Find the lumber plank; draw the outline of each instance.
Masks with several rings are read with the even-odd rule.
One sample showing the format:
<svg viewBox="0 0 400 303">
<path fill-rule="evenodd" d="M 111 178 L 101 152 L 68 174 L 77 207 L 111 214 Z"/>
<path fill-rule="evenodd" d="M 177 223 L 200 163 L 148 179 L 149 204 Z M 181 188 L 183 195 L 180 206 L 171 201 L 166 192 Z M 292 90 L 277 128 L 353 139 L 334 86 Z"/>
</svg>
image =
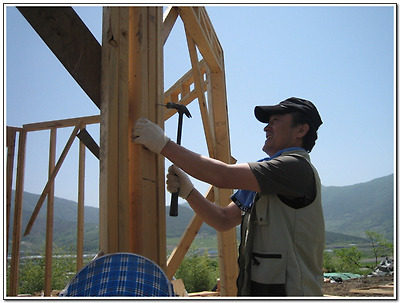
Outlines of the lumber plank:
<svg viewBox="0 0 400 303">
<path fill-rule="evenodd" d="M 76 135 L 81 127 L 81 124 L 78 124 L 73 130 L 54 168 L 46 184 L 38 201 L 27 225 L 25 230 L 24 235 L 25 236 L 29 234 L 39 212 L 43 204 L 45 199 L 48 194 L 57 174 L 58 174 L 60 168 L 76 136 Z"/>
<path fill-rule="evenodd" d="M 164 13 L 163 17 L 162 34 L 163 45 L 165 45 L 165 44 L 174 25 L 177 19 L 178 15 L 176 8 L 177 7 L 169 6 L 165 12 Z"/>
<path fill-rule="evenodd" d="M 77 225 L 77 253 L 76 270 L 77 272 L 82 268 L 83 264 L 84 240 L 84 212 L 85 190 L 85 160 L 86 148 L 84 143 L 81 140 L 79 145 L 78 180 L 78 202 Z"/>
<path fill-rule="evenodd" d="M 193 73 L 195 87 L 197 94 L 204 129 L 209 155 L 211 158 L 215 158 L 215 140 L 211 125 L 210 117 L 207 104 L 205 97 L 205 92 L 201 84 L 201 76 L 198 62 L 199 62 L 197 54 L 195 42 L 194 41 L 189 34 L 185 24 L 185 30 L 189 52 Z"/>
<path fill-rule="evenodd" d="M 51 296 L 52 265 L 53 247 L 53 228 L 54 206 L 54 183 L 50 186 L 47 198 L 47 204 L 46 227 L 46 234 L 45 257 L 45 265 L 44 288 L 44 296 Z M 56 143 L 57 130 L 54 128 L 50 130 L 49 161 L 48 173 L 48 177 L 50 177 L 55 165 Z"/>
<path fill-rule="evenodd" d="M 220 292 L 208 291 L 201 291 L 203 292 L 190 293 L 189 292 L 188 297 L 217 297 L 221 296 Z"/>
<path fill-rule="evenodd" d="M 156 157 L 157 164 L 156 165 L 156 212 L 158 220 L 157 219 L 158 224 L 156 228 L 157 232 L 157 253 L 157 262 L 162 269 L 166 270 L 167 253 L 166 232 L 166 218 L 165 195 L 165 158 L 158 154 Z M 155 33 L 154 47 L 155 49 L 156 63 L 154 67 L 155 71 L 155 97 L 156 95 L 155 102 L 158 102 L 152 105 L 155 112 L 155 121 L 164 128 L 164 111 L 160 109 L 157 103 L 163 103 L 164 83 L 164 48 L 163 50 L 164 43 L 162 34 L 163 30 L 163 11 L 162 7 L 158 7 L 152 10 L 156 20 L 159 20 L 154 27 Z"/>
<path fill-rule="evenodd" d="M 373 286 L 365 287 L 354 289 L 350 289 L 349 292 L 350 293 L 369 294 L 374 295 L 393 295 L 394 293 L 394 286 L 390 284 L 386 285 L 377 285 Z"/>
<path fill-rule="evenodd" d="M 17 129 L 7 126 L 6 142 L 7 152 L 6 175 L 6 254 L 7 256 L 9 251 L 8 247 L 9 239 L 10 224 L 11 210 L 11 198 L 13 178 L 14 165 L 15 151 L 15 142 Z"/>
<path fill-rule="evenodd" d="M 103 30 L 102 82 L 100 162 L 101 250 L 107 253 L 114 251 L 130 251 L 147 257 L 163 267 L 166 261 L 164 175 L 164 162 L 161 156 L 156 155 L 141 146 L 131 142 L 131 131 L 138 118 L 145 117 L 163 127 L 163 114 L 161 106 L 163 93 L 163 83 L 162 20 L 162 7 L 108 7 L 104 9 Z"/>
<path fill-rule="evenodd" d="M 100 249 L 104 254 L 118 252 L 118 204 L 119 200 L 118 183 L 118 151 L 119 147 L 118 140 L 118 102 L 119 98 L 118 87 L 118 62 L 119 50 L 118 46 L 119 20 L 119 9 L 116 7 L 104 7 L 103 12 L 102 62 L 101 110 L 100 121 L 100 182 L 99 223 L 100 235 L 99 239 Z"/>
<path fill-rule="evenodd" d="M 80 130 L 80 131 L 77 135 L 77 136 L 84 145 L 92 152 L 94 156 L 98 159 L 100 158 L 100 148 L 91 136 L 87 131 L 86 128 L 84 128 Z"/>
<path fill-rule="evenodd" d="M 10 267 L 10 273 L 9 296 L 17 296 L 18 292 L 19 269 L 21 236 L 22 220 L 23 192 L 24 181 L 25 165 L 26 141 L 26 136 L 27 134 L 25 130 L 22 130 L 19 135 L 18 156 L 17 166 L 16 185 L 15 199 L 14 210 L 13 233 L 12 242 L 12 253 Z"/>
<path fill-rule="evenodd" d="M 194 214 L 191 220 L 181 238 L 177 246 L 173 250 L 170 256 L 167 261 L 167 268 L 166 273 L 168 278 L 171 280 L 175 274 L 191 245 L 195 237 L 200 229 L 202 225 L 203 221 L 198 215 Z M 206 195 L 206 199 L 210 201 L 210 202 L 214 202 L 214 187 L 211 185 Z"/>
<path fill-rule="evenodd" d="M 45 130 L 53 128 L 58 128 L 73 127 L 81 123 L 86 125 L 99 123 L 100 121 L 100 115 L 94 115 L 92 116 L 80 117 L 67 119 L 48 121 L 44 122 L 24 124 L 23 129 L 28 132 L 32 131 L 36 131 Z"/>
<path fill-rule="evenodd" d="M 222 70 L 217 72 L 209 72 L 208 75 L 210 77 L 208 93 L 209 99 L 209 107 L 212 108 L 212 118 L 215 135 L 215 146 L 216 158 L 228 164 L 236 162 L 231 155 L 228 113 L 226 93 L 225 75 L 224 70 L 223 57 L 222 60 Z M 217 233 L 219 252 L 220 264 L 221 286 L 221 294 L 224 296 L 235 296 L 237 292 L 236 279 L 238 275 L 238 270 L 237 261 L 238 257 L 237 248 L 237 238 L 235 228 L 223 233 Z M 234 192 L 230 189 L 216 189 L 216 203 L 223 207 L 228 205 L 231 201 L 230 197 Z"/>
<path fill-rule="evenodd" d="M 98 108 L 100 108 L 100 87 L 101 65 L 101 46 L 81 19 L 71 7 L 60 7 L 21 6 L 17 8 L 67 70 Z"/>
<path fill-rule="evenodd" d="M 192 101 L 198 97 L 198 93 L 195 89 L 191 89 L 192 84 L 194 84 L 193 70 L 191 69 L 172 85 L 164 94 L 163 99 L 165 105 L 169 101 L 173 102 L 172 100 L 173 96 L 181 95 L 181 98 L 176 101 L 179 103 L 188 106 Z M 164 118 L 165 121 L 177 113 L 176 110 L 169 109 L 165 111 Z M 202 75 L 204 75 L 206 67 L 206 62 L 202 59 L 199 63 L 199 67 L 201 72 L 201 78 L 203 79 Z M 201 81 L 203 91 L 207 90 L 208 81 Z"/>
<path fill-rule="evenodd" d="M 221 62 L 222 54 L 221 47 L 210 20 L 204 7 L 199 7 L 181 6 L 176 9 L 189 32 L 190 35 L 198 47 L 201 54 L 213 72 L 221 71 L 223 67 Z"/>
<path fill-rule="evenodd" d="M 174 279 L 176 280 L 171 280 L 171 282 L 173 285 L 174 291 L 177 296 L 182 297 L 187 297 L 188 295 L 186 290 L 182 279 Z"/>
<path fill-rule="evenodd" d="M 128 237 L 131 233 L 131 222 L 132 218 L 130 212 L 129 186 L 131 177 L 127 160 L 129 160 L 129 121 L 130 117 L 129 112 L 130 91 L 129 86 L 129 69 L 131 68 L 130 47 L 130 41 L 132 33 L 130 26 L 133 16 L 130 16 L 131 12 L 131 8 L 117 8 L 119 12 L 118 27 L 118 32 L 114 32 L 114 38 L 118 45 L 117 71 L 118 86 L 115 88 L 118 94 L 116 113 L 119 116 L 117 121 L 118 125 L 116 134 L 118 137 L 118 174 L 114 177 L 118 179 L 118 219 L 117 226 L 118 230 L 115 235 L 118 239 L 118 251 L 132 251 L 132 240 Z"/>
<path fill-rule="evenodd" d="M 166 98 L 170 95 L 177 92 L 181 93 L 181 88 L 184 84 L 189 86 L 193 84 L 194 84 L 193 70 L 191 69 L 187 72 L 179 79 L 167 90 L 166 90 L 164 94 L 164 98 Z M 204 59 L 203 59 L 199 62 L 199 66 L 202 74 L 206 73 L 205 72 L 206 63 Z"/>
</svg>

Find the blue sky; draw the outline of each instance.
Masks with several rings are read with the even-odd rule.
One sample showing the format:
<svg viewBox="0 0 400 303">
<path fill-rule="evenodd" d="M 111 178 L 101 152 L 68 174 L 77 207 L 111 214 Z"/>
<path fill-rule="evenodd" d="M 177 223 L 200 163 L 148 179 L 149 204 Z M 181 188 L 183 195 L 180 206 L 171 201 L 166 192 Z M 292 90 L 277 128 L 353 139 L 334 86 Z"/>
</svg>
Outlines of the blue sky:
<svg viewBox="0 0 400 303">
<path fill-rule="evenodd" d="M 391 5 L 280 5 L 223 6 L 205 6 L 224 50 L 232 155 L 240 162 L 254 161 L 265 156 L 261 149 L 265 139 L 264 126 L 254 118 L 253 110 L 256 105 L 275 104 L 291 96 L 296 96 L 311 100 L 318 108 L 324 124 L 320 128 L 317 143 L 310 155 L 320 174 L 322 184 L 326 186 L 343 186 L 364 182 L 394 173 L 395 157 L 395 71 L 394 67 L 395 37 L 395 7 Z M 99 114 L 99 110 L 80 88 L 14 6 L 6 7 L 5 68 L 5 113 L 6 125 L 17 126 L 30 123 Z M 28 134 L 25 183 L 25 191 L 41 194 L 47 180 L 48 132 L 34 132 Z M 164 49 L 165 90 L 191 68 L 182 22 L 178 19 Z M 77 167 L 78 143 L 74 144 L 56 180 L 56 195 L 68 199 L 77 200 Z M 198 105 L 195 100 L 189 107 L 193 117 L 184 121 L 182 145 L 201 154 L 207 154 Z M 86 190 L 86 205 L 98 206 L 98 160 L 87 151 Z M 96 38 L 101 42 L 102 11 L 100 7 L 80 7 L 74 7 Z M 59 130 L 57 145 L 57 158 L 61 152 L 72 129 Z M 165 123 L 166 132 L 172 139 L 176 138 L 177 119 L 173 117 Z M 99 143 L 98 127 L 90 126 L 89 131 Z M 209 186 L 196 182 L 201 191 L 205 192 Z"/>
</svg>

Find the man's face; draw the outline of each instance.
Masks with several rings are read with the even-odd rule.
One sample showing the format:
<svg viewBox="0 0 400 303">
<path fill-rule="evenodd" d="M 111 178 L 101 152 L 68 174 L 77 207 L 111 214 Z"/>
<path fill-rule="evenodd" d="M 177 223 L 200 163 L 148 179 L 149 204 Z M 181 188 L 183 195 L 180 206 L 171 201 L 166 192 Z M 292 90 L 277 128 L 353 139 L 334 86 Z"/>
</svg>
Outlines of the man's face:
<svg viewBox="0 0 400 303">
<path fill-rule="evenodd" d="M 270 117 L 269 122 L 264 129 L 267 139 L 264 144 L 263 151 L 267 153 L 269 156 L 273 156 L 278 151 L 286 148 L 295 147 L 302 147 L 302 137 L 305 135 L 301 133 L 300 129 L 301 125 L 296 126 L 292 128 L 292 116 L 289 112 L 289 114 L 278 115 L 274 115 Z"/>
</svg>

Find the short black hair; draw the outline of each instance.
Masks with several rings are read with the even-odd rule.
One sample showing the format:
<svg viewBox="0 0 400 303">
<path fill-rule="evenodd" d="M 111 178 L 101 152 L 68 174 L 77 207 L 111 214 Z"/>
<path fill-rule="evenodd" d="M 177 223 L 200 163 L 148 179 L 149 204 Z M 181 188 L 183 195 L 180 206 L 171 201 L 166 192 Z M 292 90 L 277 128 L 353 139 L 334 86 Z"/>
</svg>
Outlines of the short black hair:
<svg viewBox="0 0 400 303">
<path fill-rule="evenodd" d="M 309 129 L 305 136 L 303 138 L 303 147 L 307 152 L 311 152 L 313 148 L 318 137 L 316 129 L 312 125 L 309 121 L 309 119 L 306 115 L 301 112 L 297 111 L 295 111 L 291 113 L 292 117 L 292 127 L 303 124 L 307 124 L 309 125 Z"/>
</svg>

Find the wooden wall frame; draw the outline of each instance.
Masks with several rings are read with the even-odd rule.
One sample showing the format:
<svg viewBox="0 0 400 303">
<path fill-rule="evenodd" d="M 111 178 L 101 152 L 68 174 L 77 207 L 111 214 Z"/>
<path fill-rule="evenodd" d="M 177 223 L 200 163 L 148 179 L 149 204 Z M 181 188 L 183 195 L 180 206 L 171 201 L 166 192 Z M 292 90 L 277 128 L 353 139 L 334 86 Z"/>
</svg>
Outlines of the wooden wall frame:
<svg viewBox="0 0 400 303">
<path fill-rule="evenodd" d="M 202 223 L 200 219 L 195 215 L 180 242 L 166 261 L 165 216 L 165 182 L 164 159 L 131 142 L 130 134 L 136 120 L 140 117 L 145 117 L 163 127 L 164 121 L 174 114 L 174 110 L 168 110 L 156 105 L 170 101 L 187 105 L 194 100 L 198 100 L 210 157 L 229 163 L 234 163 L 230 148 L 229 131 L 223 51 L 208 15 L 204 7 L 169 7 L 162 15 L 162 7 L 103 7 L 103 29 L 102 45 L 101 47 L 71 7 L 36 7 L 20 6 L 19 10 L 91 99 L 100 109 L 100 134 L 100 248 L 103 253 L 126 251 L 141 254 L 157 262 L 172 278 Z M 192 68 L 164 93 L 163 85 L 163 47 L 178 17 L 183 21 Z M 236 296 L 237 260 L 236 230 L 218 233 L 218 245 L 222 296 Z M 222 206 L 229 204 L 232 191 L 210 187 L 207 198 Z M 20 134 L 20 151 L 24 154 L 24 140 L 27 129 L 23 129 Z M 21 227 L 17 225 L 19 221 L 14 220 L 14 237 L 19 238 Z M 23 154 L 18 165 L 18 171 L 23 171 Z M 17 185 L 23 181 L 23 175 L 17 175 Z M 23 199 L 17 192 L 16 202 Z M 15 295 L 15 284 L 10 295 Z M 203 58 L 199 61 L 197 49 Z M 39 123 L 41 127 L 49 126 Z"/>
</svg>

